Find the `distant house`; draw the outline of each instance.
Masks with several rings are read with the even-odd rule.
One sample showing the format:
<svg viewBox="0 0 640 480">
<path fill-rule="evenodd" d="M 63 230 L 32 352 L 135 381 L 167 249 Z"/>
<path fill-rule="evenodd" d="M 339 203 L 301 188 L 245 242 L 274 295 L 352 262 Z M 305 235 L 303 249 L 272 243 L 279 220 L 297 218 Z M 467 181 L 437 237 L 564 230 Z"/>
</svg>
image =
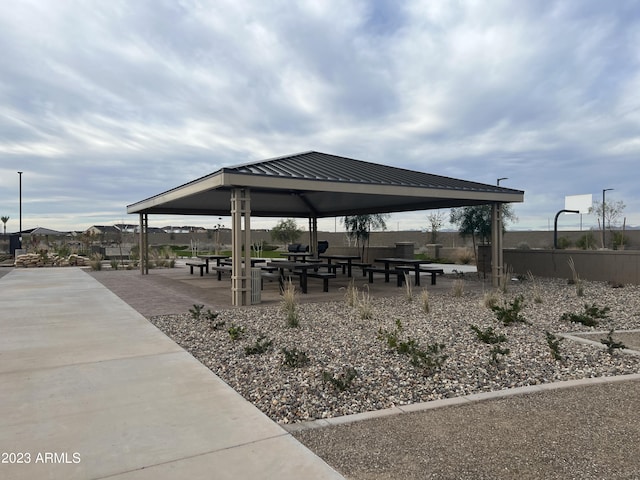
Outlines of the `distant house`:
<svg viewBox="0 0 640 480">
<path fill-rule="evenodd" d="M 42 235 L 59 236 L 63 236 L 67 235 L 67 232 L 62 232 L 42 227 L 36 227 L 36 228 L 24 230 L 22 232 L 23 235 Z"/>
<path fill-rule="evenodd" d="M 105 234 L 119 235 L 121 232 L 121 230 L 115 226 L 109 226 L 95 225 L 88 228 L 84 233 L 92 235 L 107 235 Z"/>
</svg>

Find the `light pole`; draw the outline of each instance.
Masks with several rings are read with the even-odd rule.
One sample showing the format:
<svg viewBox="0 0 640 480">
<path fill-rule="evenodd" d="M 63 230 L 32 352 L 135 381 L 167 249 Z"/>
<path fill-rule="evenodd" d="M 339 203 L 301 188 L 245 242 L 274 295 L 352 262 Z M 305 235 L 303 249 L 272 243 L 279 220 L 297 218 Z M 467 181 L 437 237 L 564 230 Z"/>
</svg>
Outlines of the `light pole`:
<svg viewBox="0 0 640 480">
<path fill-rule="evenodd" d="M 18 171 L 19 177 L 19 234 L 20 250 L 22 247 L 22 176 L 23 172 L 22 171 Z"/>
<path fill-rule="evenodd" d="M 605 192 L 613 190 L 613 188 L 609 188 L 607 189 L 603 189 L 602 193 L 603 197 L 602 204 L 602 247 L 604 250 L 606 244 L 605 243 L 605 214 L 606 210 L 605 205 Z"/>
<path fill-rule="evenodd" d="M 500 181 L 505 180 L 509 179 L 507 178 L 509 177 L 502 177 L 497 179 L 497 183 L 498 187 L 500 185 Z"/>
</svg>

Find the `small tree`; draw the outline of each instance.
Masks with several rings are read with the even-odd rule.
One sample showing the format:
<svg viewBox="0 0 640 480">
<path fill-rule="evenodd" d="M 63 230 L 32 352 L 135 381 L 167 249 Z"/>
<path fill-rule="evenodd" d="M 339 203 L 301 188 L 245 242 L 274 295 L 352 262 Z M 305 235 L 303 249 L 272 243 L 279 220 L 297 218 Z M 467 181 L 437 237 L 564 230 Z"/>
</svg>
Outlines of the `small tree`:
<svg viewBox="0 0 640 480">
<path fill-rule="evenodd" d="M 474 254 L 477 263 L 476 239 L 480 240 L 484 243 L 488 243 L 491 239 L 492 221 L 492 204 L 455 208 L 451 210 L 450 221 L 453 225 L 458 225 L 460 234 L 463 238 L 471 234 L 472 239 Z M 508 221 L 516 221 L 517 219 L 510 204 L 502 204 L 501 208 L 503 232 Z"/>
<path fill-rule="evenodd" d="M 439 211 L 430 213 L 427 217 L 428 221 L 429 221 L 430 235 L 431 236 L 430 243 L 435 244 L 437 241 L 437 235 L 440 230 L 443 226 L 446 218 L 446 213 Z"/>
<path fill-rule="evenodd" d="M 303 231 L 298 226 L 295 219 L 290 218 L 285 220 L 283 219 L 279 220 L 276 226 L 271 231 L 271 238 L 274 240 L 288 245 L 295 242 L 299 238 Z"/>
<path fill-rule="evenodd" d="M 604 211 L 605 225 L 601 227 L 611 230 L 615 227 L 619 226 L 620 219 L 626 206 L 622 201 L 606 201 Z M 603 209 L 602 202 L 594 201 L 593 206 L 589 209 L 589 213 L 596 215 L 598 219 L 603 219 Z"/>
<path fill-rule="evenodd" d="M 362 249 L 361 255 L 364 260 L 365 256 L 365 248 L 368 247 L 370 234 L 371 230 L 386 230 L 386 221 L 390 216 L 387 214 L 371 214 L 367 215 L 361 215 L 345 216 L 343 220 L 344 225 L 350 237 L 356 239 L 356 246 Z"/>
<path fill-rule="evenodd" d="M 4 232 L 2 233 L 6 234 L 6 225 L 10 217 L 8 216 L 2 216 L 0 219 L 3 222 L 4 226 Z"/>
<path fill-rule="evenodd" d="M 604 207 L 604 220 L 605 224 L 601 225 L 603 248 L 606 248 L 604 231 L 608 229 L 612 232 L 614 228 L 619 226 L 620 219 L 626 206 L 622 201 L 606 201 Z M 603 206 L 602 202 L 594 201 L 593 206 L 589 209 L 589 213 L 596 215 L 598 219 L 598 224 L 603 218 Z M 614 243 L 614 247 L 618 245 Z"/>
</svg>

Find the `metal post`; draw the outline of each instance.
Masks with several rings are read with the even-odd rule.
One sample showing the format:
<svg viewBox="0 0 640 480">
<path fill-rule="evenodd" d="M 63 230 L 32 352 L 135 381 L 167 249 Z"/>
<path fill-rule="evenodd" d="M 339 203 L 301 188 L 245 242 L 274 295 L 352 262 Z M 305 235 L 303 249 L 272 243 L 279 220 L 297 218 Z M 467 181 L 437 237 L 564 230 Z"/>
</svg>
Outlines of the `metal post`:
<svg viewBox="0 0 640 480">
<path fill-rule="evenodd" d="M 605 200 L 605 192 L 607 191 L 614 190 L 611 188 L 607 189 L 603 189 L 602 193 L 603 197 L 602 204 L 602 249 L 606 248 L 605 237 L 605 212 L 606 210 L 605 205 L 606 207 Z"/>
<path fill-rule="evenodd" d="M 501 204 L 496 202 L 492 206 L 492 286 L 497 287 L 501 287 L 502 285 L 504 268 L 503 263 L 503 251 L 502 246 L 503 242 L 502 233 Z"/>
<path fill-rule="evenodd" d="M 20 249 L 22 249 L 22 175 L 23 173 L 24 172 L 21 171 L 17 172 L 19 175 L 19 237 Z"/>
</svg>

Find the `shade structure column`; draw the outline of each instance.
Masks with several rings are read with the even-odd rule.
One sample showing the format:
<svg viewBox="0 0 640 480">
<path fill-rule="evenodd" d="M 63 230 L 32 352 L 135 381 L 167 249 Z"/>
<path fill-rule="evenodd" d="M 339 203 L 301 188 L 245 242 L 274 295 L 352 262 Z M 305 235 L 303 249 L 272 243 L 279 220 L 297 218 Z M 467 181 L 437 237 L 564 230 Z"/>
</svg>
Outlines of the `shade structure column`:
<svg viewBox="0 0 640 480">
<path fill-rule="evenodd" d="M 232 237 L 232 304 L 235 306 L 251 305 L 251 273 L 250 250 L 250 217 L 251 213 L 250 204 L 250 190 L 247 188 L 234 188 L 231 193 Z M 244 253 L 242 249 L 243 244 L 245 246 Z"/>
<path fill-rule="evenodd" d="M 309 248 L 311 253 L 313 257 L 317 258 L 318 256 L 317 248 L 318 244 L 317 225 L 317 217 L 309 217 L 309 240 L 310 244 Z"/>
<path fill-rule="evenodd" d="M 502 203 L 494 203 L 492 206 L 492 286 L 497 287 L 501 287 L 504 280 L 503 274 L 504 270 L 503 259 L 503 238 L 502 215 Z"/>
<path fill-rule="evenodd" d="M 143 275 L 148 274 L 149 269 L 148 264 L 148 214 L 142 212 L 139 216 L 140 226 L 139 250 L 140 272 Z"/>
</svg>

